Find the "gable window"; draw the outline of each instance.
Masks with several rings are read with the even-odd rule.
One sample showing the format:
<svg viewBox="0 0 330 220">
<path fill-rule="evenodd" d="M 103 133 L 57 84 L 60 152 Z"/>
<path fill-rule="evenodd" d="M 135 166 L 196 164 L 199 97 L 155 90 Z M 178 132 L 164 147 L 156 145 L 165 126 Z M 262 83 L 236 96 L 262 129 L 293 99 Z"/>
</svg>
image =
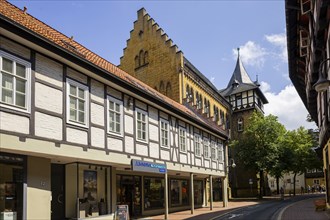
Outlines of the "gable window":
<svg viewBox="0 0 330 220">
<path fill-rule="evenodd" d="M 224 156 L 223 147 L 223 143 L 219 143 L 218 146 L 218 161 L 221 163 L 225 162 L 224 161 Z"/>
<path fill-rule="evenodd" d="M 31 68 L 31 64 L 23 60 L 13 56 L 7 53 L 0 51 L 0 80 L 1 84 L 0 93 L 0 98 L 1 106 L 6 106 L 6 107 L 24 111 L 29 111 L 30 105 L 30 85 L 31 81 L 30 76 Z"/>
<path fill-rule="evenodd" d="M 209 156 L 209 140 L 205 138 L 204 139 L 203 143 L 204 153 L 204 158 L 209 158 L 210 154 Z"/>
<path fill-rule="evenodd" d="M 136 128 L 137 140 L 146 142 L 147 140 L 147 113 L 144 111 L 140 109 L 136 109 Z"/>
<path fill-rule="evenodd" d="M 123 124 L 122 125 L 123 115 L 123 102 L 112 97 L 108 96 L 108 132 L 112 132 L 118 134 L 122 134 L 122 130 Z"/>
<path fill-rule="evenodd" d="M 242 130 L 243 132 L 243 118 L 238 118 L 237 125 L 237 130 L 241 132 Z"/>
<path fill-rule="evenodd" d="M 168 147 L 169 145 L 169 125 L 168 121 L 163 120 L 165 119 L 160 119 L 160 121 L 161 129 L 160 127 L 161 133 L 161 146 L 164 147 Z"/>
<path fill-rule="evenodd" d="M 195 152 L 195 156 L 201 156 L 201 139 L 200 135 L 195 134 L 194 139 Z"/>
<path fill-rule="evenodd" d="M 242 104 L 242 96 L 241 95 L 237 95 L 236 98 L 237 105 L 235 106 L 240 107 Z"/>
<path fill-rule="evenodd" d="M 216 160 L 216 148 L 215 143 L 213 140 L 211 143 L 211 158 L 212 160 Z"/>
<path fill-rule="evenodd" d="M 87 86 L 73 80 L 69 79 L 67 79 L 67 122 L 73 124 L 81 126 L 87 127 L 88 123 L 87 122 L 88 110 L 87 106 L 88 100 L 88 88 Z"/>
<path fill-rule="evenodd" d="M 185 152 L 187 151 L 186 146 L 186 130 L 185 128 L 181 128 L 180 126 L 179 131 L 179 143 L 180 151 Z"/>
</svg>

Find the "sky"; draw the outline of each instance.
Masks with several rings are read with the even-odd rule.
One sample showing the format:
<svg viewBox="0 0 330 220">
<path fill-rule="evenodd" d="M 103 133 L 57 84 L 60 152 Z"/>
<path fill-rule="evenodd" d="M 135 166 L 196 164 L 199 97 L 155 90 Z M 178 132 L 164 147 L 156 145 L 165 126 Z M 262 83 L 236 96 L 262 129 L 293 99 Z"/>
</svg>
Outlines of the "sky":
<svg viewBox="0 0 330 220">
<path fill-rule="evenodd" d="M 20 8 L 27 7 L 27 12 L 52 27 L 78 42 L 97 54 L 114 64 L 118 65 L 130 33 L 133 28 L 133 23 L 137 18 L 137 11 L 143 7 L 147 12 L 173 41 L 183 53 L 185 57 L 207 77 L 219 90 L 226 87 L 235 68 L 237 57 L 237 48 L 240 47 L 240 57 L 250 77 L 254 81 L 258 78 L 261 88 L 269 102 L 265 107 L 265 115 L 272 114 L 278 117 L 279 122 L 285 125 L 286 129 L 292 130 L 302 126 L 308 129 L 316 127 L 315 123 L 306 122 L 306 118 L 308 113 L 291 82 L 289 78 L 286 41 L 285 5 L 284 0 L 257 0 L 253 1 L 245 0 L 215 0 L 207 1 L 169 0 L 165 1 L 159 0 L 139 1 L 135 0 L 121 1 L 105 0 L 101 1 L 89 0 L 77 1 L 21 0 L 8 1 Z"/>
</svg>

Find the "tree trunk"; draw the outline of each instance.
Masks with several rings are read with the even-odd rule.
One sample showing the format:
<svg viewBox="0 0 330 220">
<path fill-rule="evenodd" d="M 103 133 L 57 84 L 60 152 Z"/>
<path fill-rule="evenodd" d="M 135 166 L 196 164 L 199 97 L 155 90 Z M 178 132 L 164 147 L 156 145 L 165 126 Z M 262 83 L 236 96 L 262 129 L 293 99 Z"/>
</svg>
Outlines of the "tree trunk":
<svg viewBox="0 0 330 220">
<path fill-rule="evenodd" d="M 263 170 L 260 170 L 259 176 L 260 174 L 259 185 L 260 186 L 259 193 L 259 199 L 262 199 L 263 198 L 263 194 L 264 190 L 263 191 L 264 187 L 264 183 L 263 179 L 264 181 L 263 174 Z"/>
<path fill-rule="evenodd" d="M 278 176 L 276 176 L 276 182 L 277 194 L 279 194 L 279 181 L 280 177 Z"/>
<path fill-rule="evenodd" d="M 293 184 L 294 188 L 293 186 L 293 196 L 297 195 L 296 194 L 296 183 L 295 185 L 296 181 L 296 174 L 297 176 L 296 172 L 294 175 Z"/>
</svg>

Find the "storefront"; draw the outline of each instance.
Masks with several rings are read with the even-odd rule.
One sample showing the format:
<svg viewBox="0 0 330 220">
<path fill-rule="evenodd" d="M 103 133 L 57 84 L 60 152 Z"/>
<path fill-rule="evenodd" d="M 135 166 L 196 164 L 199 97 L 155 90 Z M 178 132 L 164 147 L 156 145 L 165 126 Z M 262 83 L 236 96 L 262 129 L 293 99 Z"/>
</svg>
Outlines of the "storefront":
<svg viewBox="0 0 330 220">
<path fill-rule="evenodd" d="M 24 156 L 9 154 L 0 153 L 0 219 L 10 219 L 14 220 L 19 219 L 24 219 L 25 214 L 24 200 L 26 196 L 24 192 L 24 186 L 26 182 L 26 159 Z"/>
</svg>

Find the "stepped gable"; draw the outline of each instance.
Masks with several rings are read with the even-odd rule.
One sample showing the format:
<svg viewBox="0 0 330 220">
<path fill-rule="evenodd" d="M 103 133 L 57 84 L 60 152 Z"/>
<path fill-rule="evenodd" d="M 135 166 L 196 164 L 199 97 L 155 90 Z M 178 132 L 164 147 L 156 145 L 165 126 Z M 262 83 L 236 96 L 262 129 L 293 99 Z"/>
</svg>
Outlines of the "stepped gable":
<svg viewBox="0 0 330 220">
<path fill-rule="evenodd" d="M 192 111 L 183 105 L 176 102 L 140 81 L 127 73 L 108 61 L 94 53 L 77 42 L 58 31 L 30 15 L 24 9 L 24 11 L 13 5 L 5 0 L 0 0 L 0 20 L 4 20 L 15 25 L 16 26 L 23 29 L 28 32 L 37 36 L 42 40 L 54 45 L 66 52 L 79 57 L 83 60 L 90 64 L 95 65 L 102 69 L 107 74 L 117 77 L 117 78 L 147 94 L 156 98 L 169 106 L 178 110 L 201 123 L 224 135 L 229 135 L 225 131 L 216 126 L 211 123 L 206 122 Z"/>
<path fill-rule="evenodd" d="M 146 22 L 146 26 L 149 26 L 153 32 L 155 34 L 160 37 L 165 44 L 170 50 L 172 52 L 175 54 L 182 54 L 182 53 L 181 49 L 180 51 L 177 45 L 173 43 L 173 40 L 168 37 L 168 36 L 160 26 L 156 23 L 154 19 L 150 17 L 151 16 L 147 13 L 145 8 L 142 8 L 137 11 L 138 20 L 134 21 L 134 27 L 130 32 L 130 39 L 127 39 L 126 42 L 126 46 L 129 43 L 136 26 L 138 29 L 137 24 L 140 19 L 143 19 L 144 22 Z M 140 28 L 139 34 L 143 34 L 143 28 Z M 125 51 L 127 47 L 126 47 L 123 50 L 125 54 Z M 124 57 L 122 56 L 119 58 L 121 59 Z M 120 67 L 120 65 L 117 66 Z"/>
</svg>

